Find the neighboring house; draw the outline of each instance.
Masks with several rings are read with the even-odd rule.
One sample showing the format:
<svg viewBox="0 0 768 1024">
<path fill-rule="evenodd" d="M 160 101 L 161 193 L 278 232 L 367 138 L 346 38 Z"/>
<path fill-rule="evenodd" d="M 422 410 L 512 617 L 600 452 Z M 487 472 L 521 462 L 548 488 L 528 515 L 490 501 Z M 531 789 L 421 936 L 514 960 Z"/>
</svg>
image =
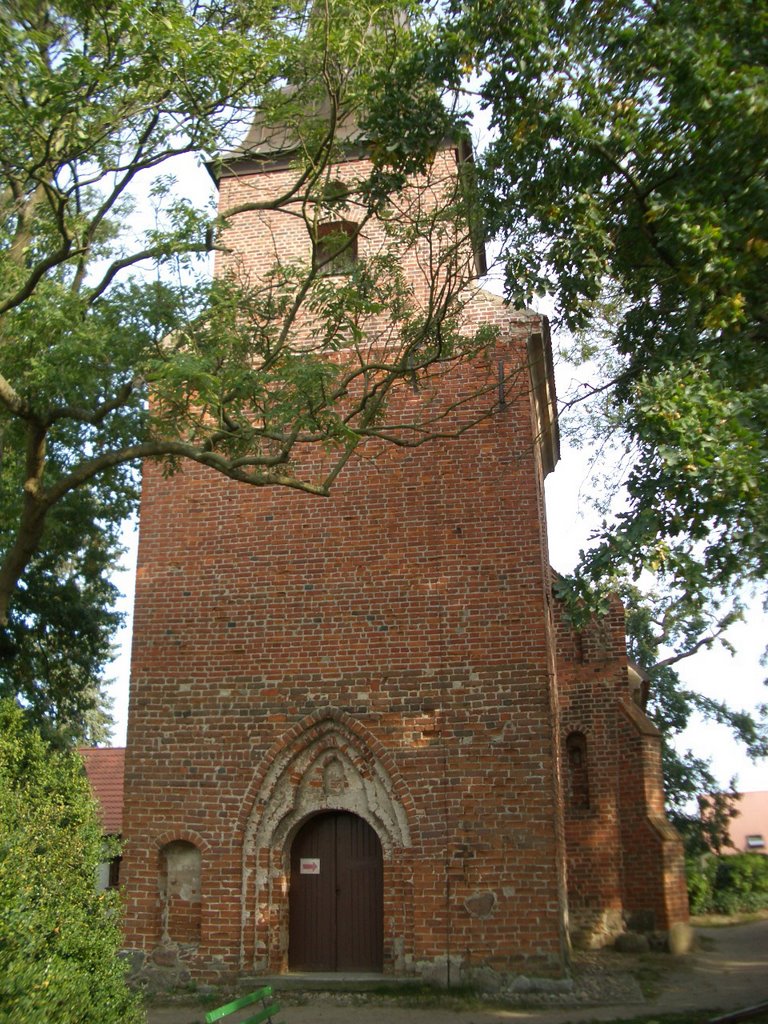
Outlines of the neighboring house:
<svg viewBox="0 0 768 1024">
<path fill-rule="evenodd" d="M 86 772 L 95 798 L 100 808 L 104 836 L 119 838 L 123 831 L 123 808 L 125 748 L 81 748 L 79 752 L 84 760 Z M 116 888 L 120 882 L 120 869 L 121 857 L 117 855 L 99 866 L 98 883 L 99 889 Z"/>
<path fill-rule="evenodd" d="M 252 489 L 195 466 L 166 478 L 160 466 L 145 467 L 140 520 L 125 795 L 126 943 L 145 972 L 215 980 L 285 971 L 366 971 L 455 982 L 480 976 L 565 972 L 572 942 L 600 946 L 626 927 L 666 932 L 688 921 L 682 845 L 664 817 L 659 735 L 634 699 L 644 685 L 627 661 L 622 606 L 582 633 L 572 631 L 553 592 L 544 513 L 544 479 L 559 458 L 552 363 L 546 320 L 513 310 L 479 288 L 465 310 L 468 322 L 497 324 L 500 344 L 488 363 L 456 366 L 442 381 L 437 400 L 450 404 L 462 393 L 494 384 L 499 364 L 517 369 L 517 382 L 493 414 L 459 437 L 408 450 L 383 446 L 375 460 L 351 459 L 327 500 L 279 488 Z M 282 254 L 312 253 L 312 241 L 300 217 L 254 210 L 232 219 L 219 272 L 237 264 L 258 281 Z M 223 207 L 286 191 L 294 177 L 290 147 L 266 146 L 256 123 L 246 145 L 223 166 L 219 181 Z M 431 175 L 457 176 L 466 153 L 448 142 L 432 162 Z M 360 147 L 343 154 L 333 173 L 347 181 L 367 164 Z M 415 286 L 429 253 L 407 251 L 400 264 Z M 380 243 L 381 227 L 372 221 L 358 240 L 359 260 Z M 406 416 L 418 413 L 423 396 L 405 387 L 396 399 Z"/>
<path fill-rule="evenodd" d="M 728 828 L 732 847 L 725 847 L 722 852 L 726 854 L 737 852 L 751 852 L 768 854 L 768 791 L 742 792 L 735 804 L 736 814 L 729 822 Z"/>
</svg>

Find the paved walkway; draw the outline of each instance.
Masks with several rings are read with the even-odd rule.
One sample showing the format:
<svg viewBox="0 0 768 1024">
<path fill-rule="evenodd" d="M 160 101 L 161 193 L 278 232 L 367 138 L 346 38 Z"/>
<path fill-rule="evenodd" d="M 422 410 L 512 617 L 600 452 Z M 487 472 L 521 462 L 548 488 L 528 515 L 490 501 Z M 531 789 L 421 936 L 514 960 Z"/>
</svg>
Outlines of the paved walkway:
<svg viewBox="0 0 768 1024">
<path fill-rule="evenodd" d="M 697 949 L 679 959 L 660 955 L 645 958 L 627 957 L 620 960 L 624 971 L 642 969 L 649 973 L 655 995 L 645 998 L 636 988 L 629 1000 L 610 1004 L 533 1010 L 509 1009 L 469 1009 L 453 1010 L 442 1008 L 413 1009 L 390 1005 L 342 1005 L 323 994 L 308 995 L 306 1005 L 285 1005 L 278 1018 L 286 1024 L 558 1024 L 647 1017 L 650 1022 L 656 1015 L 689 1010 L 726 1011 L 768 1001 L 768 920 L 721 928 L 697 928 Z M 196 1005 L 153 1007 L 148 1014 L 149 1024 L 201 1024 L 206 1010 Z M 616 969 L 617 957 L 611 956 L 611 969 Z"/>
</svg>

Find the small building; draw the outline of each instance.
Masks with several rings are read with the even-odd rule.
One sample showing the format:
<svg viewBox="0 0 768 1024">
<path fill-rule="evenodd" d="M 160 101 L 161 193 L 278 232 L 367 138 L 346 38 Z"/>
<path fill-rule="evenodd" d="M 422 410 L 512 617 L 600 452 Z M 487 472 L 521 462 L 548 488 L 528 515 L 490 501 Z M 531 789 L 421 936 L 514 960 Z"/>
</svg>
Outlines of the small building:
<svg viewBox="0 0 768 1024">
<path fill-rule="evenodd" d="M 768 791 L 742 792 L 735 806 L 736 813 L 729 823 L 729 832 L 732 846 L 722 851 L 727 854 L 748 852 L 753 853 L 768 854 Z"/>
<path fill-rule="evenodd" d="M 125 748 L 81 748 L 80 753 L 83 758 L 88 779 L 94 796 L 100 808 L 104 836 L 112 838 L 121 838 L 123 830 L 123 809 Z M 99 865 L 98 889 L 116 888 L 119 884 L 120 863 L 122 858 L 118 855 L 110 858 Z"/>
</svg>

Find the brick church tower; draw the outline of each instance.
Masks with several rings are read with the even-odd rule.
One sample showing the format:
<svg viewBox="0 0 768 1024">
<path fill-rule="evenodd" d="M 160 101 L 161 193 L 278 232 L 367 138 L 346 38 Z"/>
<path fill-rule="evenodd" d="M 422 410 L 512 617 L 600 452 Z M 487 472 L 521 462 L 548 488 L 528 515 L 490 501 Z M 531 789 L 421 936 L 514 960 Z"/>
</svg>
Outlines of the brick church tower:
<svg viewBox="0 0 768 1024">
<path fill-rule="evenodd" d="M 627 926 L 664 931 L 687 918 L 680 844 L 663 817 L 658 737 L 633 698 L 633 677 L 626 657 L 621 609 L 586 634 L 573 635 L 553 597 L 544 512 L 543 480 L 558 459 L 554 388 L 546 322 L 533 314 L 510 312 L 497 297 L 476 288 L 463 313 L 468 323 L 496 325 L 499 341 L 491 357 L 455 366 L 438 381 L 438 400 L 469 418 L 460 398 L 501 387 L 493 412 L 456 436 L 409 449 L 385 444 L 348 463 L 328 498 L 234 483 L 197 466 L 166 480 L 153 464 L 144 468 L 126 772 L 125 830 L 126 940 L 139 970 L 166 978 L 224 980 L 291 971 L 381 972 L 451 983 L 493 973 L 563 974 L 572 939 L 599 946 Z M 312 241 L 301 218 L 253 210 L 232 219 L 218 274 L 237 266 L 256 279 L 287 254 L 311 259 Z M 285 191 L 295 173 L 286 142 L 265 141 L 256 122 L 250 138 L 219 174 L 222 208 Z M 366 170 L 366 150 L 349 144 L 333 171 L 344 182 Z M 446 142 L 429 173 L 455 180 L 466 153 Z M 402 253 L 401 267 L 418 295 L 423 255 L 416 247 Z M 356 258 L 364 259 L 381 243 L 373 220 L 357 238 Z M 405 417 L 427 400 L 421 392 L 404 387 L 395 401 Z"/>
</svg>

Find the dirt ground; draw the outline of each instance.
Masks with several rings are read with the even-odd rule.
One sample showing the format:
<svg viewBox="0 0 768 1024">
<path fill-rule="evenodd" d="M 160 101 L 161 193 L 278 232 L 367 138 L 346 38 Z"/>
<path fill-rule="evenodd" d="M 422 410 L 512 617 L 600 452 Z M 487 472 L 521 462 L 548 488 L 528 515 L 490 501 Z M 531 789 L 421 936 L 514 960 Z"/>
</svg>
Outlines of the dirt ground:
<svg viewBox="0 0 768 1024">
<path fill-rule="evenodd" d="M 608 953 L 591 959 L 590 970 L 606 971 L 625 977 L 630 974 L 640 978 L 642 985 L 616 986 L 621 993 L 617 1003 L 612 1000 L 596 1005 L 560 1006 L 540 1009 L 498 1008 L 449 1009 L 432 1007 L 415 1009 L 381 1001 L 355 1005 L 342 1005 L 347 997 L 311 993 L 304 1005 L 284 1005 L 277 1018 L 285 1024 L 557 1024 L 644 1017 L 650 1022 L 658 1014 L 685 1011 L 732 1010 L 768 1001 L 768 919 L 740 925 L 696 928 L 697 944 L 691 953 L 675 958 L 662 954 L 646 955 L 641 957 Z M 148 1024 L 202 1024 L 207 1008 L 196 1004 L 151 1007 L 148 1012 Z"/>
</svg>

